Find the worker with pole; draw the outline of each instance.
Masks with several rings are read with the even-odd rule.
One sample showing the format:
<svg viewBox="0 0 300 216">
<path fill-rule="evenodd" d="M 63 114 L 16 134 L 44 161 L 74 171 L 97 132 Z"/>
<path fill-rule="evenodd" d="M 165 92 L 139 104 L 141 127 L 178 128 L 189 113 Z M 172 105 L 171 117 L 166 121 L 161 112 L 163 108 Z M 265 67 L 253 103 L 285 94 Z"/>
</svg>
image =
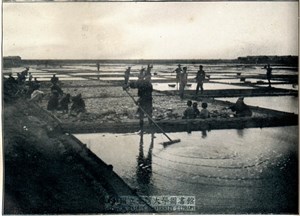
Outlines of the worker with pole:
<svg viewBox="0 0 300 216">
<path fill-rule="evenodd" d="M 144 130 L 144 116 L 148 117 L 149 123 L 150 125 L 154 124 L 168 139 L 169 141 L 161 143 L 165 146 L 164 147 L 169 145 L 172 144 L 180 142 L 180 139 L 172 140 L 165 132 L 152 118 L 152 114 L 153 106 L 152 102 L 153 100 L 152 96 L 153 88 L 151 81 L 151 75 L 147 74 L 143 79 L 141 78 L 134 82 L 130 82 L 129 85 L 124 85 L 123 88 L 126 92 L 131 98 L 138 107 L 139 116 L 140 122 L 140 129 L 142 134 Z M 128 87 L 133 88 L 137 88 L 138 90 L 138 94 L 139 98 L 137 102 L 132 95 L 128 92 Z"/>
</svg>

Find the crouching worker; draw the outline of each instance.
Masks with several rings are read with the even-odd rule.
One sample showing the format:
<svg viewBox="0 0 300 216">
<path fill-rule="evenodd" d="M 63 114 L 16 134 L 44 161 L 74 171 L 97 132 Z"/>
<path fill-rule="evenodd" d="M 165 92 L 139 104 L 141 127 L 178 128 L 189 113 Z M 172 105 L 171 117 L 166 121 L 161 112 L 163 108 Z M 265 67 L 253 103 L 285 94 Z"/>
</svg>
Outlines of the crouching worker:
<svg viewBox="0 0 300 216">
<path fill-rule="evenodd" d="M 140 122 L 140 129 L 143 130 L 144 120 L 145 115 L 144 111 L 145 112 L 149 115 L 148 119 L 150 126 L 152 123 L 152 122 L 150 118 L 152 118 L 153 104 L 153 100 L 152 96 L 153 88 L 151 81 L 151 76 L 149 73 L 148 76 L 147 74 L 143 80 L 142 78 L 135 82 L 130 82 L 129 86 L 131 87 L 129 88 L 137 88 L 138 90 L 138 94 L 139 98 L 137 102 L 138 107 L 139 105 L 138 111 Z"/>
<path fill-rule="evenodd" d="M 82 96 L 83 95 L 79 94 L 78 95 L 73 97 L 72 100 L 73 103 L 70 110 L 70 114 L 73 115 L 78 116 L 80 117 L 82 113 L 84 113 L 86 111 L 85 107 L 85 103 L 83 99 L 82 100 Z"/>
<path fill-rule="evenodd" d="M 249 106 L 244 103 L 244 99 L 245 98 L 242 97 L 238 98 L 238 99 L 235 104 L 229 107 L 229 109 L 231 109 L 234 113 L 235 111 L 235 116 L 238 117 L 251 117 L 252 115 L 252 111 L 251 111 Z"/>
<path fill-rule="evenodd" d="M 210 118 L 210 114 L 208 110 L 207 111 L 208 104 L 204 102 L 201 106 L 202 106 L 202 110 L 201 110 L 199 115 L 201 119 L 202 118 L 203 119 Z"/>
<path fill-rule="evenodd" d="M 194 119 L 195 117 L 195 113 L 193 108 L 192 107 L 192 102 L 193 101 L 189 100 L 187 102 L 187 107 L 183 114 L 182 120 L 183 119 Z"/>
<path fill-rule="evenodd" d="M 70 94 L 67 94 L 63 96 L 59 103 L 60 107 L 60 110 L 64 113 L 68 113 L 69 109 L 69 103 L 71 102 L 70 99 Z"/>
<path fill-rule="evenodd" d="M 55 114 L 58 108 L 59 101 L 58 97 L 59 99 L 59 93 L 57 91 L 53 91 L 48 102 L 47 106 L 47 110 L 51 111 L 54 115 Z"/>
</svg>

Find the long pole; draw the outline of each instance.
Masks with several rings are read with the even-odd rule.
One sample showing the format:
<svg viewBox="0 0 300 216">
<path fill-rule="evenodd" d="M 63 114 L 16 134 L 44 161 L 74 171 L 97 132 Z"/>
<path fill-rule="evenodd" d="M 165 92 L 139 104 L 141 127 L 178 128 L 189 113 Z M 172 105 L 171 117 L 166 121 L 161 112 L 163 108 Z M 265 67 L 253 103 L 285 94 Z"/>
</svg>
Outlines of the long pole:
<svg viewBox="0 0 300 216">
<path fill-rule="evenodd" d="M 173 141 L 160 126 L 149 116 L 151 115 L 148 115 L 146 111 L 137 103 L 133 96 L 129 93 L 127 89 L 125 89 L 126 93 L 130 96 L 135 103 L 144 113 L 148 118 L 149 119 L 150 119 L 155 126 L 168 138 L 172 143 Z"/>
</svg>

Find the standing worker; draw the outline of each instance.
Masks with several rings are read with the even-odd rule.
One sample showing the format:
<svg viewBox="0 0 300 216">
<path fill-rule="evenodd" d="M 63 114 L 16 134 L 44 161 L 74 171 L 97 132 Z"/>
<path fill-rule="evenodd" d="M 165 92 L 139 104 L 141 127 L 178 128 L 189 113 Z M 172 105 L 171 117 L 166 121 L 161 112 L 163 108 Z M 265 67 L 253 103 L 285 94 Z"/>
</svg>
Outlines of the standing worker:
<svg viewBox="0 0 300 216">
<path fill-rule="evenodd" d="M 145 76 L 150 75 L 151 77 L 151 71 L 153 67 L 153 65 L 148 64 L 147 67 L 146 71 Z"/>
<path fill-rule="evenodd" d="M 177 91 L 178 89 L 178 84 L 180 80 L 180 76 L 182 71 L 181 64 L 178 64 L 178 67 L 172 72 L 176 72 L 176 81 Z"/>
<path fill-rule="evenodd" d="M 99 81 L 100 77 L 100 64 L 101 63 L 97 62 L 97 78 Z"/>
<path fill-rule="evenodd" d="M 266 68 L 267 71 L 266 74 L 268 81 L 269 87 L 271 87 L 271 83 L 272 71 L 272 67 L 271 69 L 270 64 L 268 64 Z"/>
<path fill-rule="evenodd" d="M 149 75 L 145 76 L 144 80 L 139 80 L 135 82 L 131 82 L 129 86 L 132 88 L 137 88 L 138 90 L 138 94 L 139 98 L 137 102 L 137 105 L 139 105 L 139 109 L 138 110 L 140 122 L 140 127 L 141 131 L 143 131 L 144 119 L 144 115 L 145 117 L 144 111 L 152 118 L 153 105 L 152 104 L 153 99 L 152 97 L 153 87 L 151 81 L 151 77 L 152 76 Z M 151 125 L 152 123 L 150 119 L 149 120 L 149 124 Z"/>
<path fill-rule="evenodd" d="M 127 85 L 129 80 L 131 68 L 132 67 L 128 67 L 125 72 L 124 77 L 125 79 L 124 84 Z"/>
<path fill-rule="evenodd" d="M 206 75 L 202 65 L 200 65 L 195 80 L 196 78 L 197 85 L 195 95 L 197 95 L 199 91 L 199 86 L 201 89 L 201 94 L 203 94 L 203 85 L 205 78 Z"/>
<path fill-rule="evenodd" d="M 52 81 L 50 82 L 54 85 L 58 84 L 59 80 L 58 76 L 57 78 L 55 74 L 53 74 L 53 75 L 50 81 Z"/>
<path fill-rule="evenodd" d="M 142 67 L 138 76 L 139 81 L 140 80 L 143 80 L 145 76 L 145 74 L 144 73 L 145 69 L 146 68 Z"/>
<path fill-rule="evenodd" d="M 184 89 L 187 83 L 188 78 L 187 77 L 187 67 L 183 67 L 183 73 L 180 74 L 180 86 L 179 90 L 180 92 L 180 98 L 183 99 L 184 97 Z"/>
</svg>

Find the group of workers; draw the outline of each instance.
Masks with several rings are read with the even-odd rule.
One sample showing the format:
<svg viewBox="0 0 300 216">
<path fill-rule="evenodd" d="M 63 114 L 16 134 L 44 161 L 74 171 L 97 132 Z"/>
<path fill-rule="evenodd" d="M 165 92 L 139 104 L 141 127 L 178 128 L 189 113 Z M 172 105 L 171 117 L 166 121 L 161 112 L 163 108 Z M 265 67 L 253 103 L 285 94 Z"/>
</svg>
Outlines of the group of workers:
<svg viewBox="0 0 300 216">
<path fill-rule="evenodd" d="M 51 81 L 52 84 L 51 89 L 51 95 L 48 101 L 47 108 L 47 110 L 52 111 L 50 112 L 56 113 L 56 111 L 61 111 L 64 113 L 76 116 L 79 116 L 86 111 L 86 106 L 81 94 L 80 93 L 73 97 L 68 93 L 66 94 L 64 93 L 59 84 L 59 78 L 54 74 L 50 81 Z M 72 101 L 72 104 L 69 113 L 69 105 Z"/>
<path fill-rule="evenodd" d="M 138 96 L 139 98 L 136 104 L 139 108 L 138 109 L 139 116 L 141 129 L 143 128 L 143 120 L 146 115 L 149 119 L 149 123 L 152 124 L 153 100 L 152 96 L 153 88 L 151 81 L 151 70 L 153 67 L 153 65 L 148 65 L 147 68 L 142 67 L 138 76 L 138 80 L 129 82 L 130 75 L 131 71 L 131 67 L 129 67 L 125 70 L 124 77 L 124 85 L 123 89 L 127 91 L 128 88 L 138 88 Z M 203 110 L 199 111 L 197 102 L 192 103 L 189 99 L 187 102 L 187 108 L 183 114 L 183 119 L 189 119 L 200 118 L 205 119 L 210 118 L 210 113 L 207 108 L 208 108 L 208 104 L 204 102 L 201 105 L 202 109 Z M 252 112 L 249 106 L 244 103 L 244 97 L 239 97 L 235 104 L 225 109 L 234 112 L 234 116 L 239 117 L 248 117 L 252 116 Z M 184 89 L 187 83 L 187 67 L 181 68 L 180 63 L 177 68 L 172 72 L 176 72 L 176 80 L 179 85 L 180 97 L 184 99 Z M 195 95 L 197 95 L 200 89 L 202 95 L 204 90 L 203 84 L 207 76 L 204 70 L 202 65 L 200 65 L 195 78 L 197 85 Z M 269 64 L 265 67 L 267 70 L 267 78 L 269 82 L 269 86 L 271 86 L 270 82 L 272 69 Z"/>
<path fill-rule="evenodd" d="M 184 97 L 184 90 L 187 84 L 188 80 L 187 67 L 185 67 L 181 68 L 181 64 L 178 64 L 178 67 L 172 72 L 176 72 L 176 81 L 177 87 L 179 82 L 179 94 L 181 99 L 185 98 Z M 195 95 L 197 95 L 199 91 L 199 87 L 201 90 L 201 94 L 203 94 L 204 88 L 203 89 L 203 84 L 207 76 L 208 77 L 205 72 L 202 65 L 200 65 L 195 78 L 197 84 L 195 92 Z"/>
<path fill-rule="evenodd" d="M 136 88 L 138 91 L 139 100 L 135 104 L 139 106 L 138 111 L 141 129 L 143 126 L 143 122 L 145 115 L 149 118 L 149 122 L 152 123 L 153 101 L 152 95 L 153 89 L 151 81 L 152 76 L 151 72 L 153 65 L 148 64 L 146 68 L 142 67 L 140 70 L 137 81 L 129 81 L 131 71 L 131 67 L 127 68 L 124 74 L 124 84 L 123 89 L 127 91 L 128 88 Z M 51 95 L 48 102 L 47 107 L 48 110 L 54 112 L 60 110 L 64 113 L 69 113 L 69 104 L 72 102 L 70 113 L 77 115 L 85 112 L 85 103 L 80 93 L 72 98 L 70 94 L 64 94 L 64 93 L 59 84 L 59 78 L 54 74 L 50 81 L 52 82 L 51 91 Z M 32 81 L 33 77 L 29 70 L 28 66 L 23 72 L 17 74 L 17 80 L 10 74 L 5 80 L 6 83 L 12 83 L 18 85 L 24 85 L 28 75 L 27 90 L 27 95 L 31 95 L 31 101 L 39 101 L 44 96 L 43 92 L 39 90 L 40 85 L 36 78 Z M 188 119 L 201 118 L 205 119 L 210 117 L 210 114 L 207 108 L 209 104 L 205 103 L 200 104 L 203 110 L 199 111 L 197 102 L 192 103 L 189 99 L 187 102 L 187 108 L 183 114 L 183 119 Z M 183 67 L 179 64 L 177 68 L 172 72 L 176 72 L 176 81 L 179 86 L 180 97 L 184 99 L 184 89 L 188 80 L 187 67 Z M 235 112 L 235 116 L 240 117 L 251 116 L 252 112 L 249 107 L 249 106 L 244 103 L 244 98 L 239 98 L 234 105 L 231 106 L 225 109 L 230 109 Z M 195 78 L 197 85 L 195 92 L 196 96 L 200 89 L 202 95 L 204 90 L 203 84 L 207 76 L 206 75 L 202 65 L 199 65 L 199 69 Z M 270 88 L 271 84 L 272 69 L 269 64 L 264 67 L 267 71 L 267 77 Z M 97 62 L 97 70 L 100 71 L 100 64 Z"/>
<path fill-rule="evenodd" d="M 129 82 L 130 70 L 131 69 L 129 66 L 125 72 L 125 80 L 124 84 L 123 89 L 127 91 L 128 88 L 136 88 L 138 91 L 138 96 L 139 98 L 136 104 L 139 107 L 137 113 L 138 111 L 140 122 L 140 126 L 141 130 L 143 129 L 144 121 L 143 122 L 145 114 L 148 117 L 150 125 L 152 123 L 153 101 L 152 94 L 153 90 L 153 86 L 151 82 L 151 70 L 153 67 L 152 65 L 148 64 L 147 68 L 142 67 L 138 76 L 138 80 Z"/>
<path fill-rule="evenodd" d="M 187 107 L 183 114 L 183 119 L 190 119 L 201 118 L 203 119 L 210 118 L 210 114 L 208 110 L 207 111 L 208 104 L 205 102 L 204 101 L 201 105 L 202 109 L 200 112 L 198 108 L 198 103 L 196 102 L 193 103 L 191 100 L 188 100 L 187 103 Z"/>
<path fill-rule="evenodd" d="M 29 98 L 34 91 L 38 90 L 40 86 L 40 82 L 35 77 L 33 81 L 33 77 L 32 75 L 29 71 L 29 67 L 26 67 L 25 70 L 20 73 L 17 73 L 17 79 L 13 77 L 12 73 L 9 73 L 9 74 L 8 78 L 4 78 L 4 93 L 10 96 L 11 98 L 16 97 L 24 97 Z"/>
</svg>

